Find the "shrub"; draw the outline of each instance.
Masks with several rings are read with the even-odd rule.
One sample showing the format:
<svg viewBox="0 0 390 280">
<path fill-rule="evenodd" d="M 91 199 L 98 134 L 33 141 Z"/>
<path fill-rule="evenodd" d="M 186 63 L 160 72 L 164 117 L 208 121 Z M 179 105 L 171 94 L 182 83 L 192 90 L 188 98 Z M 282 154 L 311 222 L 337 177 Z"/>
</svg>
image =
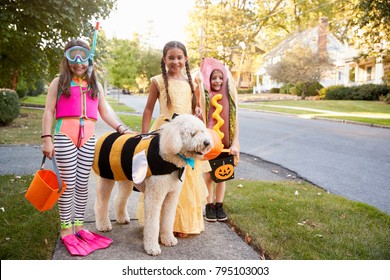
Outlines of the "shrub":
<svg viewBox="0 0 390 280">
<path fill-rule="evenodd" d="M 390 104 L 390 93 L 389 93 L 385 96 L 381 95 L 380 97 L 379 95 L 379 100 L 384 102 L 388 104 Z"/>
<path fill-rule="evenodd" d="M 9 124 L 19 116 L 20 110 L 20 105 L 19 98 L 17 94 L 14 90 L 8 89 L 0 89 L 0 124 L 3 125 L 7 125 Z"/>
<path fill-rule="evenodd" d="M 289 90 L 289 92 L 290 94 L 300 96 L 301 94 L 300 90 L 296 87 L 294 86 L 295 87 L 291 87 Z"/>
<path fill-rule="evenodd" d="M 386 96 L 390 91 L 390 87 L 385 85 L 365 84 L 366 85 L 354 86 L 350 87 L 342 86 L 333 86 L 328 88 L 326 94 L 325 99 L 332 100 L 379 100 L 379 96 Z"/>
<path fill-rule="evenodd" d="M 353 100 L 379 100 L 379 96 L 384 95 L 382 96 L 386 96 L 389 92 L 390 94 L 390 87 L 386 86 L 386 85 L 366 84 L 366 85 L 357 86 L 355 90 L 356 90 L 355 94 L 352 96 Z"/>
<path fill-rule="evenodd" d="M 279 93 L 280 91 L 280 89 L 278 88 L 271 88 L 270 91 L 270 93 Z"/>
<path fill-rule="evenodd" d="M 290 83 L 288 83 L 284 85 L 280 88 L 280 93 L 285 94 L 290 94 L 290 90 L 293 86 L 294 88 L 294 84 Z"/>
<path fill-rule="evenodd" d="M 45 93 L 45 85 L 43 80 L 37 80 L 34 86 L 30 86 L 28 92 L 28 96 L 37 96 Z"/>
<path fill-rule="evenodd" d="M 351 91 L 352 91 L 352 87 L 350 88 L 349 88 L 345 86 L 331 86 L 327 88 L 326 95 L 324 99 L 329 100 L 348 100 L 347 96 L 349 96 Z"/>
<path fill-rule="evenodd" d="M 27 96 L 28 92 L 28 87 L 24 79 L 22 78 L 20 78 L 18 82 L 16 87 L 16 91 L 20 100 L 22 98 L 26 96 Z"/>
<path fill-rule="evenodd" d="M 329 89 L 324 87 L 320 89 L 319 92 L 319 98 L 321 99 L 325 99 L 325 98 L 328 90 Z"/>
<path fill-rule="evenodd" d="M 306 96 L 316 96 L 319 94 L 319 90 L 324 87 L 318 82 L 313 82 L 309 84 L 306 94 Z M 296 84 L 297 94 L 295 95 L 301 96 L 304 87 L 304 83 L 300 82 Z"/>
<path fill-rule="evenodd" d="M 252 88 L 249 88 L 245 89 L 240 89 L 238 90 L 238 94 L 251 94 L 253 93 L 253 89 Z"/>
</svg>

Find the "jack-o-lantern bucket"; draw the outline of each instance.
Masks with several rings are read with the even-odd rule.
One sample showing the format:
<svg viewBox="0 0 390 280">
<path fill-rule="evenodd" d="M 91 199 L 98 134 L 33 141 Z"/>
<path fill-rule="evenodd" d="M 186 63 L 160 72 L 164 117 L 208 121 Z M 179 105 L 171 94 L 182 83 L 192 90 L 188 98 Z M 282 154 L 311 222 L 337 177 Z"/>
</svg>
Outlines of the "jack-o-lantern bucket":
<svg viewBox="0 0 390 280">
<path fill-rule="evenodd" d="M 234 157 L 225 153 L 223 153 L 217 158 L 209 161 L 212 169 L 212 171 L 210 171 L 211 176 L 214 182 L 218 183 L 219 182 L 226 181 L 234 178 Z"/>
<path fill-rule="evenodd" d="M 202 159 L 205 160 L 210 160 L 214 159 L 220 155 L 223 148 L 222 142 L 217 132 L 212 129 L 208 129 L 209 132 L 213 142 L 213 146 L 211 150 L 206 154 L 204 155 Z"/>
</svg>

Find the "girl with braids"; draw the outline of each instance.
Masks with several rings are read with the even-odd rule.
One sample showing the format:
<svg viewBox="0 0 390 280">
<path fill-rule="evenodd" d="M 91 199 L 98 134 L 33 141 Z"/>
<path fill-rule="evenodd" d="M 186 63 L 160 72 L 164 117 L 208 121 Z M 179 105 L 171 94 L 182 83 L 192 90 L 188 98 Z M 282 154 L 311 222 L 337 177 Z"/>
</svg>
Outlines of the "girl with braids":
<svg viewBox="0 0 390 280">
<path fill-rule="evenodd" d="M 161 66 L 162 74 L 152 77 L 148 98 L 143 114 L 142 123 L 142 133 L 148 133 L 155 104 L 158 100 L 160 108 L 160 115 L 156 120 L 150 130 L 152 131 L 159 128 L 166 119 L 170 119 L 174 113 L 179 114 L 194 114 L 199 115 L 201 112 L 197 102 L 194 86 L 191 76 L 187 53 L 185 46 L 181 42 L 175 41 L 171 41 L 166 44 L 163 49 L 163 55 L 161 61 Z M 174 230 L 176 237 L 185 237 L 189 234 L 198 234 L 204 230 L 204 224 L 202 212 L 202 205 L 204 205 L 207 194 L 207 189 L 203 177 L 203 173 L 211 170 L 208 161 L 196 161 L 194 168 L 187 166 L 185 173 L 185 177 L 176 212 Z M 137 211 L 139 221 L 143 224 L 143 197 L 141 196 Z M 186 71 L 185 76 L 183 72 L 184 67 Z"/>
<path fill-rule="evenodd" d="M 42 151 L 45 156 L 51 159 L 55 155 L 56 160 L 61 177 L 67 186 L 64 192 L 58 201 L 61 225 L 60 238 L 71 255 L 87 255 L 95 250 L 107 248 L 113 240 L 84 229 L 84 217 L 88 195 L 88 181 L 94 157 L 95 145 L 95 124 L 99 114 L 106 123 L 120 133 L 131 133 L 128 129 L 122 126 L 109 112 L 106 105 L 102 86 L 97 80 L 94 70 L 87 76 L 88 65 L 92 65 L 91 52 L 87 43 L 79 39 L 73 39 L 65 47 L 60 74 L 51 82 L 46 99 L 45 109 L 42 120 Z M 53 138 L 51 131 L 54 116 L 57 120 Z"/>
</svg>

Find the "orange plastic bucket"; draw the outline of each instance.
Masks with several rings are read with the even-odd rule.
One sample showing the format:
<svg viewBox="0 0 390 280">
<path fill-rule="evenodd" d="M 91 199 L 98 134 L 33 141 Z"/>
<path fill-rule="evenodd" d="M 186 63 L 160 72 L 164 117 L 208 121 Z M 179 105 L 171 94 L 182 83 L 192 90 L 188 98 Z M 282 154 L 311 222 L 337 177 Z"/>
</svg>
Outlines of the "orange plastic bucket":
<svg viewBox="0 0 390 280">
<path fill-rule="evenodd" d="M 46 160 L 44 156 L 42 164 L 41 170 L 38 170 L 35 175 L 25 195 L 26 199 L 38 210 L 42 212 L 51 209 L 55 204 L 66 188 L 66 185 L 61 179 L 53 156 L 53 165 L 56 173 L 50 170 L 43 170 L 44 161 Z"/>
</svg>

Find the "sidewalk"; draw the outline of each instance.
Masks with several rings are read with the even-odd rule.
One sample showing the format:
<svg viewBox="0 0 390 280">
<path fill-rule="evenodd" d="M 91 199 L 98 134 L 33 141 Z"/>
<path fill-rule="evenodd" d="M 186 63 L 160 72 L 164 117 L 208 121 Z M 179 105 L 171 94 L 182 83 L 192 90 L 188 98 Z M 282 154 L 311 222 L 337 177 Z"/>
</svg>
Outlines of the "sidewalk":
<svg viewBox="0 0 390 280">
<path fill-rule="evenodd" d="M 113 223 L 113 231 L 101 234 L 113 239 L 112 245 L 106 249 L 96 251 L 85 257 L 76 257 L 69 254 L 58 238 L 53 257 L 54 260 L 75 260 L 79 259 L 90 260 L 203 260 L 260 260 L 260 255 L 229 227 L 227 223 L 216 222 L 212 223 L 205 221 L 205 231 L 198 235 L 191 235 L 185 238 L 179 238 L 177 246 L 171 247 L 161 246 L 163 252 L 158 256 L 150 256 L 146 254 L 143 248 L 143 227 L 139 225 L 135 215 L 135 210 L 139 196 L 139 192 L 133 192 L 130 197 L 128 205 L 128 209 L 131 220 L 130 224 L 124 225 L 116 224 L 114 220 L 113 201 L 111 201 L 110 209 L 110 218 Z M 282 176 L 287 176 L 276 171 L 272 164 L 267 164 L 268 168 L 259 170 L 258 163 L 252 157 L 243 155 L 238 169 L 236 173 L 236 178 L 241 178 L 240 170 L 255 170 L 256 172 L 246 174 L 245 178 L 261 178 L 265 180 L 281 180 Z M 92 172 L 90 177 L 89 192 L 89 196 L 85 218 L 85 224 L 87 229 L 96 232 L 94 214 L 94 208 L 96 180 L 95 174 Z M 102 121 L 98 121 L 96 128 L 96 136 L 98 137 L 109 130 L 113 130 Z M 115 196 L 116 188 L 114 188 L 112 198 Z M 256 169 L 250 166 L 256 164 Z"/>
</svg>

